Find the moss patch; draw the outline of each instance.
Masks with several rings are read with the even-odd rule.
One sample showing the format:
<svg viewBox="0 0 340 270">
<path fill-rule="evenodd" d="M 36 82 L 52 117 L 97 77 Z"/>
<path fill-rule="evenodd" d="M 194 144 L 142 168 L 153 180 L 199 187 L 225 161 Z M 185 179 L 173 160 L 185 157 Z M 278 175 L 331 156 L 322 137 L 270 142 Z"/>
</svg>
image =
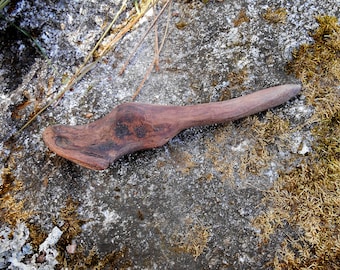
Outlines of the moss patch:
<svg viewBox="0 0 340 270">
<path fill-rule="evenodd" d="M 271 189 L 265 193 L 264 203 L 267 208 L 266 212 L 262 214 L 254 220 L 255 225 L 261 229 L 261 236 L 264 243 L 271 243 L 272 235 L 283 229 L 285 236 L 280 248 L 276 252 L 275 256 L 271 264 L 276 269 L 336 269 L 340 258 L 340 137 L 340 95 L 339 91 L 340 73 L 340 27 L 335 17 L 321 16 L 316 18 L 320 26 L 311 35 L 315 41 L 310 44 L 303 44 L 293 54 L 293 59 L 288 66 L 288 70 L 296 75 L 303 82 L 307 104 L 313 106 L 314 114 L 304 126 L 309 129 L 315 138 L 312 152 L 303 157 L 299 165 L 289 173 L 283 173 Z"/>
<path fill-rule="evenodd" d="M 280 8 L 273 10 L 272 8 L 268 8 L 264 14 L 263 13 L 263 18 L 267 21 L 275 24 L 280 23 L 285 23 L 287 18 L 287 12 L 285 8 Z"/>
<path fill-rule="evenodd" d="M 243 23 L 249 23 L 250 21 L 250 20 L 246 13 L 246 11 L 243 7 L 243 9 L 241 9 L 239 13 L 237 18 L 233 20 L 233 23 L 235 27 L 237 27 L 241 25 Z"/>
<path fill-rule="evenodd" d="M 202 254 L 204 250 L 207 246 L 207 243 L 210 237 L 210 233 L 208 231 L 209 228 L 204 226 L 195 224 L 196 225 L 189 226 L 185 234 L 178 233 L 173 235 L 171 240 L 174 251 L 181 252 L 191 254 L 195 260 Z"/>
<path fill-rule="evenodd" d="M 2 180 L 2 184 L 0 187 L 0 213 L 1 223 L 5 223 L 10 225 L 14 227 L 18 222 L 22 221 L 26 221 L 33 213 L 29 211 L 24 210 L 24 200 L 18 201 L 13 197 L 16 193 L 22 189 L 22 182 L 18 181 L 14 176 L 9 168 L 5 168 L 1 176 Z"/>
<path fill-rule="evenodd" d="M 109 266 L 110 266 L 116 269 L 125 269 L 132 266 L 131 262 L 127 257 L 128 249 L 124 247 L 123 249 L 114 250 L 102 257 L 100 257 L 94 248 L 88 252 L 86 248 L 80 245 L 77 245 L 74 240 L 78 237 L 82 231 L 81 227 L 86 221 L 79 216 L 78 211 L 79 203 L 71 199 L 67 199 L 65 207 L 60 210 L 60 218 L 63 222 L 61 229 L 63 233 L 57 244 L 57 247 L 59 252 L 57 258 L 60 264 L 58 265 L 57 269 L 69 268 L 70 269 L 104 269 Z"/>
</svg>

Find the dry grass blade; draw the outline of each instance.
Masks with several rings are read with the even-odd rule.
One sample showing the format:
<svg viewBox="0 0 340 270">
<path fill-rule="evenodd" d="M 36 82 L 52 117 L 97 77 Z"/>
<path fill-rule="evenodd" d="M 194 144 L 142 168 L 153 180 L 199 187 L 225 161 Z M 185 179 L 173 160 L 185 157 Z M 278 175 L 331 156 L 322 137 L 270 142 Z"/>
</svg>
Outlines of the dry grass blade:
<svg viewBox="0 0 340 270">
<path fill-rule="evenodd" d="M 19 134 L 28 126 L 43 112 L 50 106 L 57 101 L 78 81 L 88 72 L 94 67 L 99 60 L 98 59 L 94 62 L 88 65 L 87 64 L 88 62 L 92 57 L 95 51 L 96 51 L 103 39 L 109 31 L 114 23 L 122 12 L 123 12 L 126 7 L 126 1 L 128 0 L 124 0 L 120 9 L 113 20 L 94 47 L 90 53 L 89 53 L 84 62 L 78 69 L 74 75 L 72 77 L 64 89 L 54 98 L 49 102 L 40 110 L 28 121 L 26 123 L 15 135 Z"/>
<path fill-rule="evenodd" d="M 119 75 L 122 75 L 124 72 L 132 57 L 133 57 L 137 50 L 140 46 L 144 40 L 145 38 L 152 29 L 154 25 L 155 25 L 159 18 L 171 1 L 172 0 L 168 0 L 163 7 L 159 13 L 155 18 L 147 30 L 144 34 L 139 42 L 134 48 L 132 52 L 130 54 L 128 58 L 123 65 L 123 66 L 119 72 Z"/>
<path fill-rule="evenodd" d="M 133 102 L 139 94 L 145 82 L 148 78 L 154 67 L 158 72 L 159 68 L 159 55 L 163 47 L 168 33 L 170 17 L 171 13 L 171 5 L 172 0 L 168 0 L 165 5 L 157 16 L 154 21 L 155 22 L 164 11 L 167 6 L 169 5 L 169 9 L 168 18 L 167 22 L 166 27 L 162 41 L 160 45 L 158 45 L 158 29 L 156 24 L 155 29 L 155 54 L 154 59 L 148 68 L 143 79 L 134 93 L 131 99 L 132 99 Z M 148 33 L 149 32 L 151 28 L 149 28 L 147 32 Z M 123 66 L 124 69 L 127 66 Z M 151 27 L 155 24 L 153 23 Z M 128 61 L 125 63 L 128 64 Z M 141 41 L 140 43 L 137 45 L 140 45 Z M 131 59 L 131 57 L 128 58 Z"/>
<path fill-rule="evenodd" d="M 127 4 L 127 0 L 124 0 L 119 10 L 116 14 L 114 18 L 94 47 L 88 55 L 81 66 L 77 70 L 63 90 L 59 93 L 30 119 L 25 124 L 14 136 L 19 134 L 28 126 L 43 112 L 50 106 L 57 101 L 80 80 L 90 71 L 95 67 L 97 63 L 101 61 L 104 56 L 111 50 L 112 50 L 120 39 L 140 20 L 151 7 L 155 5 L 152 1 L 148 1 L 143 7 L 140 13 L 136 16 L 123 27 L 105 48 L 101 52 L 93 62 L 89 63 L 90 59 L 92 59 L 97 51 L 103 40 L 106 36 L 118 18 L 126 8 Z"/>
<path fill-rule="evenodd" d="M 10 0 L 0 0 L 0 11 L 7 6 L 10 2 Z"/>
<path fill-rule="evenodd" d="M 101 58 L 107 54 L 121 38 L 135 26 L 138 22 L 146 13 L 149 9 L 155 5 L 152 0 L 148 0 L 146 4 L 142 7 L 140 13 L 139 13 L 121 29 L 117 34 L 102 50 L 99 54 L 98 57 Z"/>
</svg>

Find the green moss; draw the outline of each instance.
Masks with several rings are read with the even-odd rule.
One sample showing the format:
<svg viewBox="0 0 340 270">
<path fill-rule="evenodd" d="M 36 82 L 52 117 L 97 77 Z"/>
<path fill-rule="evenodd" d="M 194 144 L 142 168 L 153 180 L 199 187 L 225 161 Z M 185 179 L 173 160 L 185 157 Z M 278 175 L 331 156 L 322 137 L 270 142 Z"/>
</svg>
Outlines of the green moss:
<svg viewBox="0 0 340 270">
<path fill-rule="evenodd" d="M 289 173 L 282 173 L 280 177 L 271 190 L 266 192 L 264 202 L 268 207 L 267 211 L 255 219 L 254 223 L 262 230 L 261 235 L 264 243 L 270 242 L 273 234 L 282 228 L 285 224 L 294 230 L 285 230 L 285 238 L 271 263 L 275 269 L 336 269 L 336 264 L 339 260 L 340 252 L 340 240 L 339 236 L 340 226 L 340 138 L 340 95 L 338 86 L 340 75 L 340 27 L 337 22 L 337 18 L 328 16 L 321 16 L 316 18 L 320 27 L 311 35 L 315 41 L 311 44 L 303 44 L 293 54 L 293 59 L 288 66 L 288 70 L 296 75 L 302 82 L 304 86 L 303 94 L 307 97 L 307 104 L 314 107 L 314 113 L 310 120 L 302 125 L 309 130 L 314 137 L 313 151 L 302 159 L 299 165 Z"/>
</svg>

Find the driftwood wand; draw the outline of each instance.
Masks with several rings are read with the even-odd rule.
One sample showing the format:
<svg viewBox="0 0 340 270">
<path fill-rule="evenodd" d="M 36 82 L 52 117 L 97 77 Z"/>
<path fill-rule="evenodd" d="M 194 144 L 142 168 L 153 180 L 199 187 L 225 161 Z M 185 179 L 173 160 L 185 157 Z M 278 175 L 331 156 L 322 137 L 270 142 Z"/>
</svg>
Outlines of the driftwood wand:
<svg viewBox="0 0 340 270">
<path fill-rule="evenodd" d="M 78 126 L 55 125 L 47 127 L 43 133 L 43 138 L 47 146 L 55 153 L 78 164 L 90 169 L 101 170 L 106 169 L 111 162 L 126 154 L 140 150 L 158 147 L 163 145 L 182 130 L 190 127 L 207 125 L 235 120 L 260 112 L 279 105 L 287 101 L 297 94 L 301 89 L 300 85 L 289 84 L 269 88 L 226 101 L 186 106 L 174 106 L 128 103 L 117 106 L 107 115 L 89 124 Z"/>
</svg>

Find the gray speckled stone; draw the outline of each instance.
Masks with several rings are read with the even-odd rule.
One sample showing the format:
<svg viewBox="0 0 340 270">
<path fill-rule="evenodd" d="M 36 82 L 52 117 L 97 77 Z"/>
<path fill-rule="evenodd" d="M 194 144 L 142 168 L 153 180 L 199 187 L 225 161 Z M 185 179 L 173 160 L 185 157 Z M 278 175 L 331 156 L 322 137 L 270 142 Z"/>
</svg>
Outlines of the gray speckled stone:
<svg viewBox="0 0 340 270">
<path fill-rule="evenodd" d="M 102 255 L 126 245 L 135 269 L 265 269 L 265 263 L 274 255 L 275 247 L 259 249 L 257 231 L 250 221 L 259 214 L 262 194 L 278 176 L 278 170 L 289 170 L 289 151 L 272 148 L 270 164 L 259 174 L 240 175 L 240 156 L 249 150 L 255 141 L 245 121 L 186 130 L 160 148 L 125 156 L 104 171 L 91 171 L 54 155 L 44 145 L 41 134 L 45 127 L 52 124 L 83 124 L 105 115 L 115 106 L 130 99 L 142 79 L 153 56 L 153 32 L 148 36 L 123 75 L 117 75 L 122 64 L 147 28 L 146 22 L 127 35 L 111 53 L 67 93 L 57 105 L 49 108 L 13 142 L 4 142 L 26 122 L 38 99 L 63 88 L 61 77 L 74 72 L 100 35 L 103 20 L 113 17 L 120 4 L 114 0 L 99 4 L 95 1 L 59 1 L 57 6 L 36 0 L 33 5 L 21 0 L 12 17 L 22 14 L 20 26 L 24 28 L 40 28 L 38 39 L 51 61 L 36 59 L 27 72 L 22 73 L 22 81 L 13 89 L 5 78 L 12 71 L 10 66 L 1 66 L 0 78 L 1 92 L 0 139 L 1 169 L 14 163 L 13 174 L 25 184 L 18 197 L 27 199 L 27 208 L 38 212 L 34 220 L 49 232 L 53 229 L 52 220 L 70 197 L 80 202 L 79 215 L 90 220 L 83 227 L 83 232 L 75 241 L 90 250 L 94 244 Z M 177 2 L 173 4 L 168 37 L 160 58 L 160 71 L 151 74 L 137 99 L 138 102 L 182 105 L 216 101 L 226 92 L 233 97 L 273 85 L 297 82 L 285 73 L 285 65 L 290 59 L 292 50 L 303 43 L 310 42 L 309 32 L 317 26 L 314 16 L 320 14 L 339 15 L 336 1 L 299 0 L 272 1 L 270 5 L 267 1 L 237 0 L 192 5 Z M 186 235 L 194 224 L 207 228 L 209 239 L 201 255 L 197 257 L 176 249 L 176 238 Z M 303 96 L 271 111 L 276 115 L 301 123 L 311 112 L 303 106 Z M 269 8 L 285 7 L 287 14 L 286 24 L 275 24 L 264 20 L 262 14 Z M 227 75 L 244 69 L 248 72 L 242 85 L 234 86 Z M 22 111 L 22 119 L 13 119 L 12 112 L 26 98 L 33 102 Z M 244 9 L 250 21 L 235 27 L 233 22 L 239 14 Z M 167 18 L 166 13 L 160 19 L 158 30 L 162 36 Z M 180 30 L 174 24 L 181 20 L 188 25 Z M 48 90 L 48 80 L 51 76 L 55 78 L 53 86 Z M 0 50 L 0 59 L 6 59 L 6 50 Z M 85 118 L 85 114 L 90 112 L 94 114 L 92 119 Z M 300 135 L 290 133 L 288 139 Z M 297 151 L 293 144 L 291 152 Z M 281 238 L 277 235 L 277 245 Z"/>
</svg>

